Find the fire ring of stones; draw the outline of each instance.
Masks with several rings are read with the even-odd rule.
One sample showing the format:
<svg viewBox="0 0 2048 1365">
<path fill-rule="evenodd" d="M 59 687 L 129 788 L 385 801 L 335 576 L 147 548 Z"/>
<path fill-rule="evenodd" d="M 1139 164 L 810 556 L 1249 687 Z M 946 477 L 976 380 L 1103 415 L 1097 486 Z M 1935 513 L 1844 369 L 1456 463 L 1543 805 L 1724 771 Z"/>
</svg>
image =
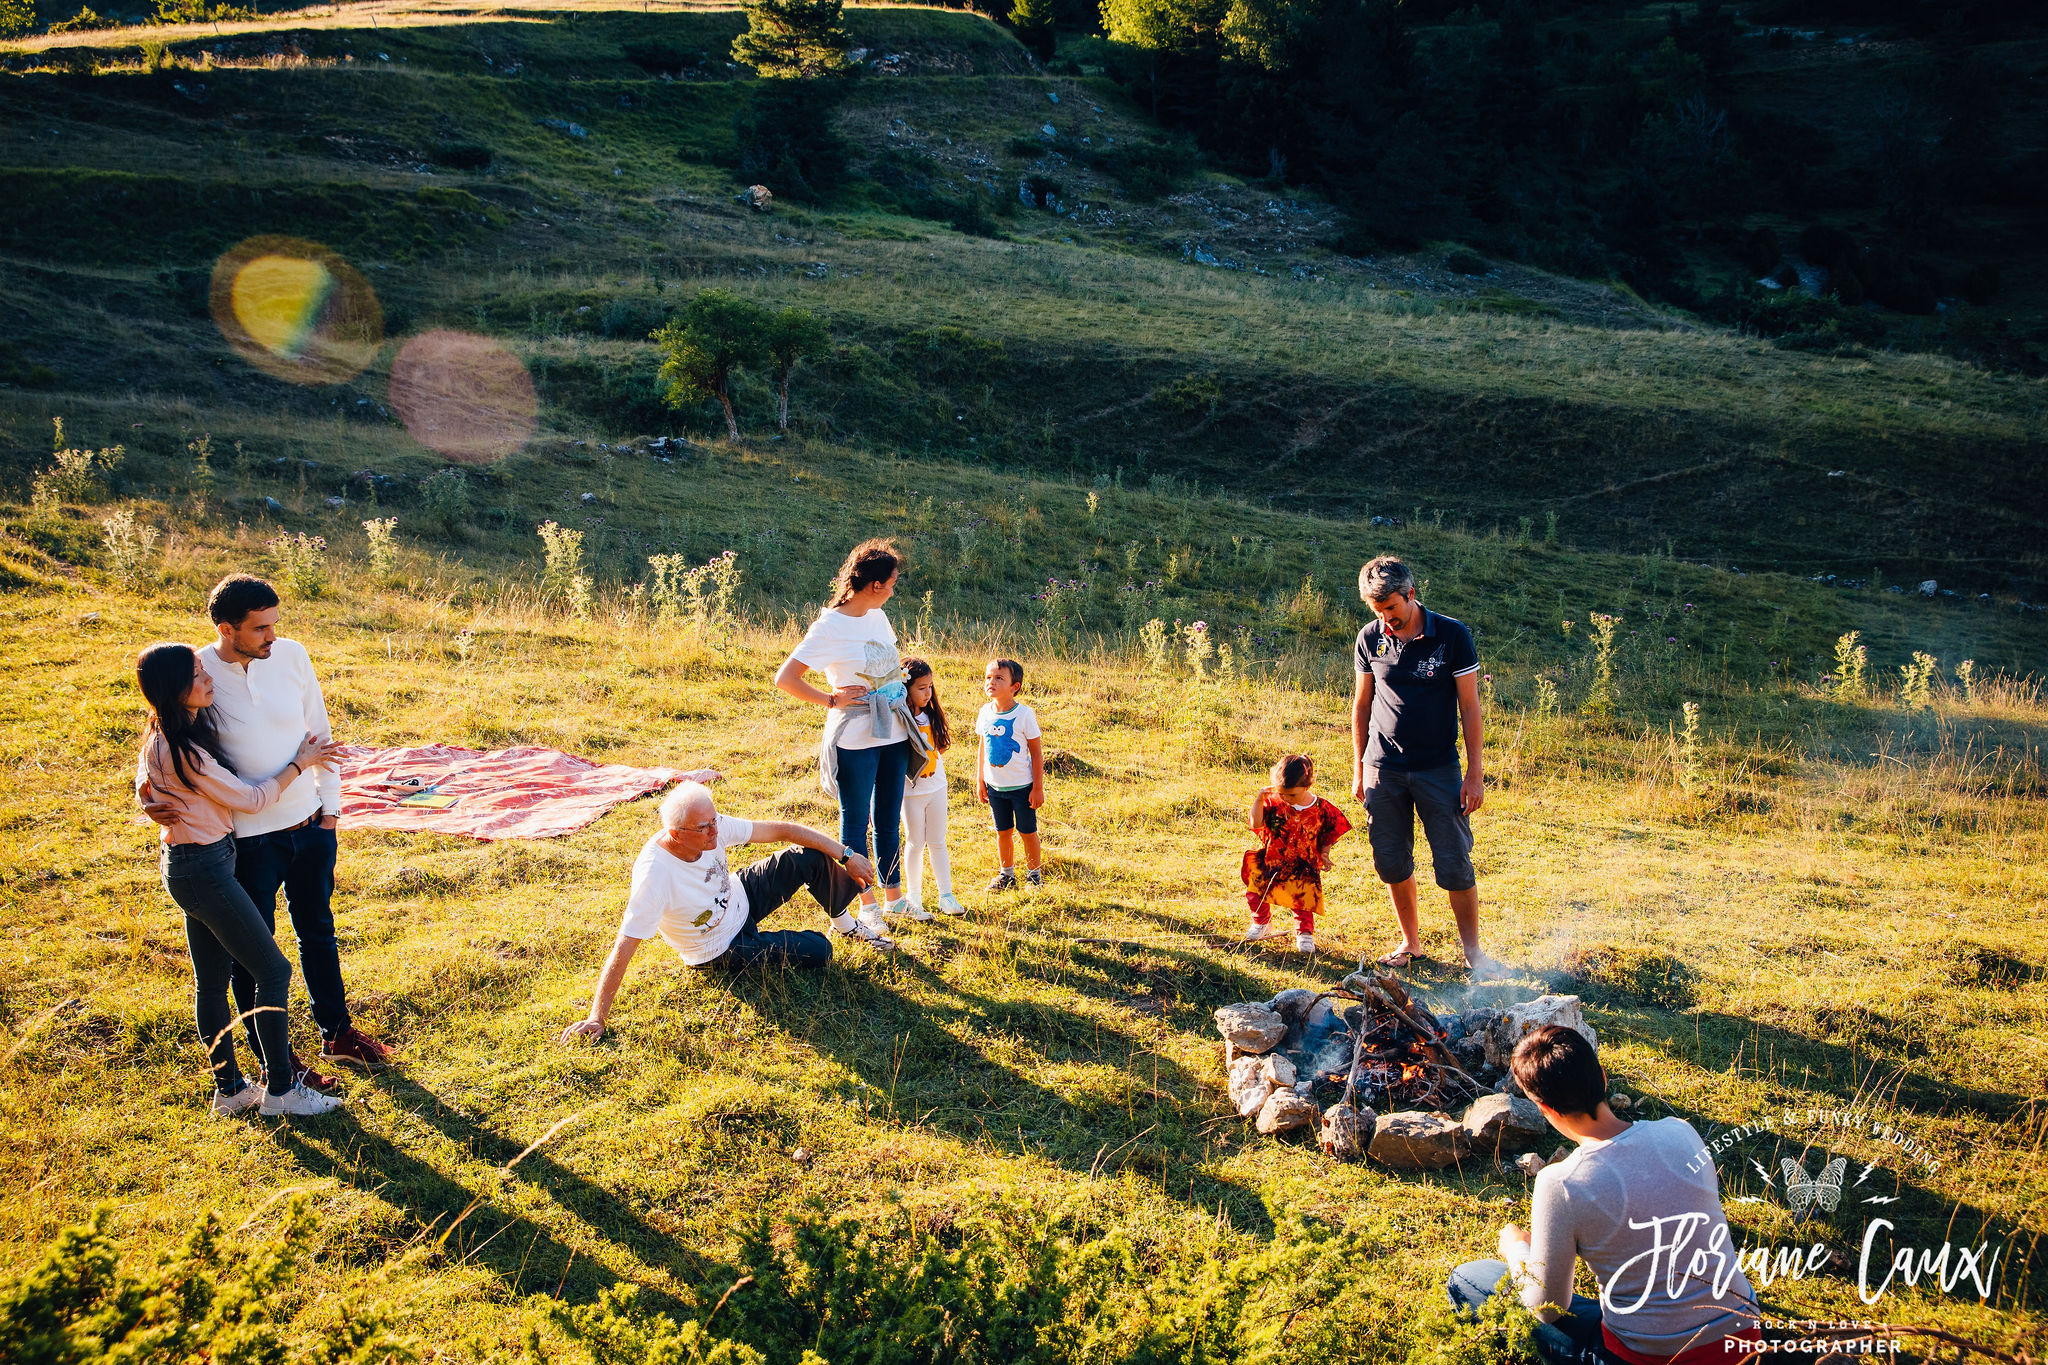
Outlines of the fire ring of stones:
<svg viewBox="0 0 2048 1365">
<path fill-rule="evenodd" d="M 1551 1131 L 1536 1105 L 1521 1095 L 1505 1068 L 1516 1042 L 1537 1027 L 1554 1024 L 1575 1028 L 1598 1048 L 1577 996 L 1547 995 L 1500 1010 L 1480 1007 L 1440 1020 L 1390 976 L 1353 973 L 1334 991 L 1290 989 L 1265 1002 L 1227 1005 L 1214 1012 L 1224 1043 L 1229 1096 L 1236 1111 L 1268 1136 L 1320 1126 L 1320 1146 L 1344 1161 L 1366 1156 L 1403 1171 L 1438 1169 L 1481 1154 L 1499 1159 L 1540 1144 Z M 1531 1154 L 1516 1164 L 1531 1174 L 1544 1163 Z"/>
</svg>

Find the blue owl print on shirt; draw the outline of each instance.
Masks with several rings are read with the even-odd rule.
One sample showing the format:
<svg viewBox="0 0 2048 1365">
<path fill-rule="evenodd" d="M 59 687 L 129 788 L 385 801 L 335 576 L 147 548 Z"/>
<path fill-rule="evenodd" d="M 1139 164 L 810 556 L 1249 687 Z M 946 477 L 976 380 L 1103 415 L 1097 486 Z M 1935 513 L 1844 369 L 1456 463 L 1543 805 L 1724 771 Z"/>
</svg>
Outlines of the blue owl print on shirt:
<svg viewBox="0 0 2048 1365">
<path fill-rule="evenodd" d="M 1016 717 L 1012 716 L 992 718 L 986 733 L 987 745 L 987 757 L 989 765 L 996 768 L 1004 767 L 1020 752 L 1021 746 L 1013 736 Z"/>
</svg>

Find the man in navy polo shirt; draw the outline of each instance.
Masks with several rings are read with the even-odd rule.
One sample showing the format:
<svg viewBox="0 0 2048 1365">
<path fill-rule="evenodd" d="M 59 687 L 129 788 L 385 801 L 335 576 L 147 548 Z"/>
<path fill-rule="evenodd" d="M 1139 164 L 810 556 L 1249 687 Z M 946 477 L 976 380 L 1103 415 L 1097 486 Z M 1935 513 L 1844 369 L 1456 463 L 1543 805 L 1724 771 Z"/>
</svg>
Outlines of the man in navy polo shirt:
<svg viewBox="0 0 2048 1365">
<path fill-rule="evenodd" d="M 1401 945 L 1378 960 L 1388 967 L 1404 966 L 1422 953 L 1414 872 L 1414 822 L 1419 813 L 1431 852 L 1435 883 L 1447 892 L 1468 966 L 1477 973 L 1498 968 L 1479 948 L 1479 907 L 1469 818 L 1484 802 L 1481 711 L 1478 696 L 1478 657 L 1469 629 L 1459 621 L 1431 611 L 1416 601 L 1414 576 L 1399 559 L 1383 555 L 1366 564 L 1359 575 L 1360 594 L 1376 615 L 1357 635 L 1353 715 L 1354 795 L 1365 807 L 1375 870 L 1388 887 L 1403 937 Z M 1456 745 L 1462 728 L 1466 762 L 1461 776 Z"/>
</svg>

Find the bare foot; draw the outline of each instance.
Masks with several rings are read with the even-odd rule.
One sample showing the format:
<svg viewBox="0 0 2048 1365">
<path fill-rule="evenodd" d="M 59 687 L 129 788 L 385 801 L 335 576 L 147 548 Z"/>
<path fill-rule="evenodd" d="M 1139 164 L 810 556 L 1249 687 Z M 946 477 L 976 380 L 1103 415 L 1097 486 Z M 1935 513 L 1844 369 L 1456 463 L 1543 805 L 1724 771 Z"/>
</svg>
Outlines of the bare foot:
<svg viewBox="0 0 2048 1365">
<path fill-rule="evenodd" d="M 1468 953 L 1466 966 L 1475 981 L 1491 981 L 1505 979 L 1510 975 L 1510 970 L 1505 964 L 1483 952 Z"/>
</svg>

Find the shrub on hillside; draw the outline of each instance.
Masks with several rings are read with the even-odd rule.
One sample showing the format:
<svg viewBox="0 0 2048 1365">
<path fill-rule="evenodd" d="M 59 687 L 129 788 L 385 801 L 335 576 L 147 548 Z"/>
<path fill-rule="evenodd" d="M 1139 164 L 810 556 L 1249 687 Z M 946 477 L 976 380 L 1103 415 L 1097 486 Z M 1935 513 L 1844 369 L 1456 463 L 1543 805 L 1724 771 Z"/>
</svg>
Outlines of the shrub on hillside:
<svg viewBox="0 0 2048 1365">
<path fill-rule="evenodd" d="M 765 183 L 777 196 L 803 202 L 819 200 L 843 183 L 848 175 L 849 149 L 834 129 L 834 117 L 845 88 L 842 82 L 806 81 L 778 81 L 754 94 L 735 114 L 736 167 L 747 177 Z"/>
<path fill-rule="evenodd" d="M 114 1365 L 118 1362 L 183 1361 L 268 1361 L 285 1359 L 290 1340 L 270 1318 L 308 1248 L 313 1223 L 303 1194 L 290 1203 L 283 1232 L 272 1241 L 246 1249 L 228 1247 L 212 1214 L 197 1223 L 178 1250 L 147 1269 L 125 1264 L 110 1229 L 111 1207 L 97 1208 L 88 1224 L 63 1229 L 35 1266 L 0 1286 L 0 1359 L 54 1365 Z M 310 1365 L 349 1361 L 409 1362 L 417 1358 L 409 1344 L 388 1334 L 378 1314 L 355 1308 L 341 1314 L 339 1324 L 291 1354 Z"/>
<path fill-rule="evenodd" d="M 0 0 L 0 38 L 10 38 L 27 34 L 35 28 L 37 21 L 35 9 L 32 0 Z"/>
</svg>

